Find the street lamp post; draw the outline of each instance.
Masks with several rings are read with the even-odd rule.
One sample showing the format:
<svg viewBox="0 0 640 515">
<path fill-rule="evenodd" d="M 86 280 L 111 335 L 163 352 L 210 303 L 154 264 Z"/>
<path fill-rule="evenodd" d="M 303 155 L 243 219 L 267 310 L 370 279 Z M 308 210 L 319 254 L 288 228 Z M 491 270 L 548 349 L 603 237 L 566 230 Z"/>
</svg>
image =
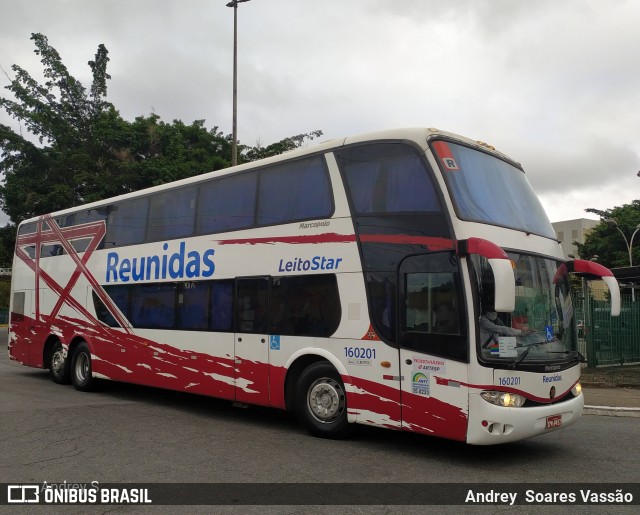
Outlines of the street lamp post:
<svg viewBox="0 0 640 515">
<path fill-rule="evenodd" d="M 619 226 L 616 220 L 612 218 L 605 218 L 604 220 L 605 222 L 615 226 L 617 230 L 621 233 L 627 247 L 629 259 L 629 267 L 633 266 L 632 250 L 634 237 L 640 230 L 640 224 L 637 225 L 629 241 L 626 236 Z"/>
<path fill-rule="evenodd" d="M 238 4 L 241 3 L 251 1 L 249 0 L 233 0 L 225 5 L 234 9 L 234 32 L 233 55 L 233 102 L 232 135 L 232 152 L 231 165 L 233 166 L 237 165 L 237 16 Z"/>
<path fill-rule="evenodd" d="M 605 218 L 604 221 L 615 226 L 617 230 L 621 233 L 627 247 L 629 259 L 629 266 L 632 267 L 633 265 L 633 259 L 632 255 L 633 241 L 635 236 L 640 230 L 640 224 L 637 225 L 629 241 L 626 236 L 619 226 L 616 220 L 612 218 Z M 635 302 L 635 289 L 632 283 L 632 302 Z"/>
</svg>

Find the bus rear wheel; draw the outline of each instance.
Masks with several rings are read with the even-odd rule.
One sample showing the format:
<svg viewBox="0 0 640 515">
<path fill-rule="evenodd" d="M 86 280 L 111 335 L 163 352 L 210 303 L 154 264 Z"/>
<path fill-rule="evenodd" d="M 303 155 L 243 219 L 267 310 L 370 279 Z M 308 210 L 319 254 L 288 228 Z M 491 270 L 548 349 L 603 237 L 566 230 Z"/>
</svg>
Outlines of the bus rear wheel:
<svg viewBox="0 0 640 515">
<path fill-rule="evenodd" d="M 298 380 L 298 386 L 296 398 L 296 413 L 300 421 L 312 435 L 325 438 L 341 438 L 347 435 L 350 428 L 347 418 L 346 394 L 342 380 L 333 366 L 326 362 L 317 362 L 306 368 L 301 374 Z"/>
<path fill-rule="evenodd" d="M 81 342 L 74 351 L 72 360 L 71 371 L 71 380 L 74 387 L 80 391 L 90 391 L 94 385 L 94 379 L 92 373 L 91 353 L 86 342 Z"/>
<path fill-rule="evenodd" d="M 68 384 L 70 380 L 70 372 L 68 362 L 65 358 L 61 342 L 57 341 L 51 350 L 48 366 L 50 375 L 53 381 L 58 384 Z"/>
</svg>

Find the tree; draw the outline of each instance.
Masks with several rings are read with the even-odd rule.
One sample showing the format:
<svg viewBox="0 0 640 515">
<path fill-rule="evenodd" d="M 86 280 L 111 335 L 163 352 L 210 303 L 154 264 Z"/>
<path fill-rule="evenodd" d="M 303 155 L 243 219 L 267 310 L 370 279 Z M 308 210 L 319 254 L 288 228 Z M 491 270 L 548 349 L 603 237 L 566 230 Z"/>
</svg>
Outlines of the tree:
<svg viewBox="0 0 640 515">
<path fill-rule="evenodd" d="M 610 268 L 629 266 L 629 260 L 628 247 L 620 231 L 625 235 L 628 241 L 640 223 L 640 200 L 635 200 L 631 203 L 605 210 L 599 210 L 591 208 L 585 210 L 601 217 L 601 223 L 592 229 L 586 237 L 583 245 L 575 241 L 580 256 L 584 259 L 590 259 L 596 256 L 598 262 Z M 633 260 L 636 265 L 640 265 L 640 231 L 634 240 L 633 251 Z M 617 227 L 613 222 L 617 223 Z"/>
<path fill-rule="evenodd" d="M 244 148 L 243 157 L 246 161 L 253 161 L 281 154 L 285 152 L 293 150 L 302 146 L 306 143 L 307 140 L 312 140 L 323 135 L 323 131 L 318 130 L 286 138 L 263 148 L 259 142 L 255 147 Z"/>
<path fill-rule="evenodd" d="M 0 207 L 16 225 L 27 218 L 228 167 L 231 156 L 231 135 L 224 135 L 217 126 L 210 130 L 206 129 L 204 120 L 197 120 L 188 125 L 179 120 L 167 124 L 157 115 L 139 116 L 132 122 L 123 119 L 114 106 L 107 100 L 108 52 L 104 45 L 99 45 L 94 60 L 88 62 L 92 75 L 91 86 L 87 89 L 69 73 L 58 53 L 43 34 L 32 34 L 36 54 L 40 56 L 44 72 L 44 83 L 39 83 L 25 70 L 16 64 L 11 67 L 15 75 L 6 87 L 14 99 L 0 97 L 0 106 L 26 129 L 27 136 L 0 123 L 0 172 L 4 177 L 4 184 L 0 188 Z M 301 146 L 308 140 L 321 135 L 321 130 L 284 139 L 266 147 L 239 146 L 239 163 L 274 155 Z M 9 245 L 11 241 L 3 232 L 0 236 L 0 245 Z"/>
<path fill-rule="evenodd" d="M 106 101 L 108 52 L 104 45 L 99 46 L 93 61 L 89 61 L 93 81 L 88 90 L 68 72 L 58 53 L 42 34 L 33 34 L 32 38 L 44 69 L 45 84 L 36 82 L 27 71 L 16 65 L 12 66 L 15 76 L 7 87 L 16 99 L 0 98 L 0 106 L 21 123 L 32 136 L 27 138 L 0 124 L 0 147 L 2 151 L 0 170 L 4 175 L 5 183 L 0 189 L 0 206 L 15 223 L 33 216 L 124 193 L 228 166 L 231 143 L 216 129 L 207 132 L 201 119 L 187 125 L 177 120 L 172 124 L 163 123 L 156 114 L 136 118 L 134 122 L 125 121 L 112 104 Z"/>
<path fill-rule="evenodd" d="M 10 268 L 12 265 L 16 236 L 15 226 L 11 225 L 7 225 L 7 226 L 0 228 L 0 268 Z M 5 299 L 0 299 L 0 307 L 7 305 L 1 301 Z"/>
</svg>

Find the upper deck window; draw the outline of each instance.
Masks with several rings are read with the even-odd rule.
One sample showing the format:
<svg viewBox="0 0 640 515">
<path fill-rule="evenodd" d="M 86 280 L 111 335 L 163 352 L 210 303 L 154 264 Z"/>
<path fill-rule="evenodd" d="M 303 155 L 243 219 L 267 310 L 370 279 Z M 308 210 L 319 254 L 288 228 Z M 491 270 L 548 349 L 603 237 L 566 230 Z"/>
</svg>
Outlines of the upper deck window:
<svg viewBox="0 0 640 515">
<path fill-rule="evenodd" d="M 124 201 L 109 207 L 107 223 L 106 248 L 137 244 L 144 242 L 147 220 L 149 197 L 141 197 L 135 199 Z"/>
<path fill-rule="evenodd" d="M 355 212 L 360 215 L 386 213 L 431 212 L 440 211 L 440 203 L 433 184 L 423 161 L 417 150 L 408 145 L 396 143 L 397 144 L 377 144 L 363 145 L 341 151 L 340 156 L 344 173 Z"/>
<path fill-rule="evenodd" d="M 173 189 L 153 195 L 150 199 L 147 233 L 146 237 L 147 241 L 153 241 L 191 236 L 193 232 L 197 189 L 195 186 Z"/>
<path fill-rule="evenodd" d="M 460 219 L 507 227 L 556 239 L 556 235 L 541 204 L 522 170 L 494 156 L 462 145 L 442 141 L 438 141 L 432 144 L 438 159 L 457 214 Z"/>
<path fill-rule="evenodd" d="M 331 189 L 323 158 L 319 157 L 297 161 L 264 170 L 260 174 L 259 201 L 257 221 L 258 225 L 267 225 L 300 220 L 329 217 L 333 210 Z"/>
<path fill-rule="evenodd" d="M 244 173 L 213 180 L 200 185 L 199 201 L 196 225 L 196 234 L 203 234 L 221 232 L 251 227 L 254 221 L 257 185 L 257 173 Z"/>
</svg>

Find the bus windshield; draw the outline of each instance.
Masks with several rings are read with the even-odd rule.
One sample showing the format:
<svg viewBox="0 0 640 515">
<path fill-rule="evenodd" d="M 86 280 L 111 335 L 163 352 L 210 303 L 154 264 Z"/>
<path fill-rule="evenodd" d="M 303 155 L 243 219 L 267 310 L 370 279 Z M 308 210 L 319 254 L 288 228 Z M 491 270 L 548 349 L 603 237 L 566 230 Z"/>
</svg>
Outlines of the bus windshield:
<svg viewBox="0 0 640 515">
<path fill-rule="evenodd" d="M 436 140 L 433 147 L 442 164 L 443 174 L 457 214 L 460 219 L 485 223 L 512 228 L 552 238 L 557 237 L 542 206 L 523 171 L 505 161 L 486 153 L 458 144 Z"/>
<path fill-rule="evenodd" d="M 478 281 L 481 303 L 481 314 L 479 322 L 479 354 L 485 360 L 497 360 L 510 362 L 514 365 L 527 362 L 547 362 L 577 357 L 577 341 L 575 332 L 574 313 L 566 265 L 559 261 L 509 251 L 508 255 L 513 264 L 516 283 L 516 303 L 514 313 L 494 313 L 491 295 L 493 288 L 493 276 L 487 260 L 479 257 L 472 258 Z"/>
</svg>

